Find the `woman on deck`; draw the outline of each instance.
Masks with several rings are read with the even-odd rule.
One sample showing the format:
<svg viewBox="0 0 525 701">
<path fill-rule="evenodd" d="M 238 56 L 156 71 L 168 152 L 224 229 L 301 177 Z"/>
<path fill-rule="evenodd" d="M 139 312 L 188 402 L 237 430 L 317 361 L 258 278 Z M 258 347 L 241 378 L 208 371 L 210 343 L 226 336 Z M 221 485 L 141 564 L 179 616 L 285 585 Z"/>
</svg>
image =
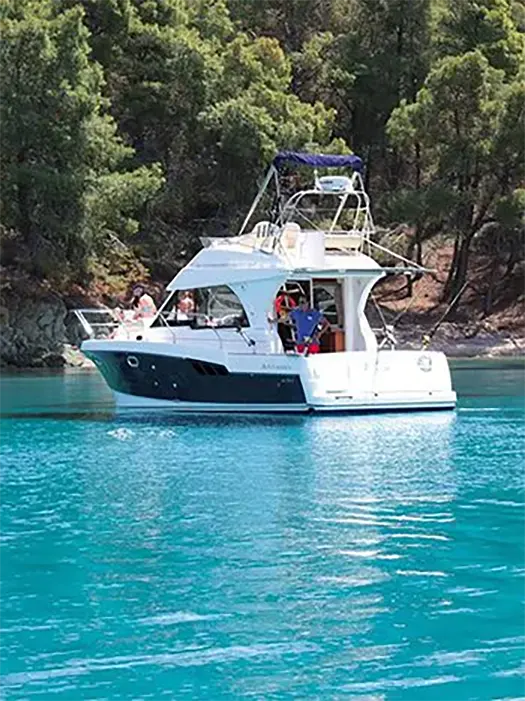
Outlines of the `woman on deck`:
<svg viewBox="0 0 525 701">
<path fill-rule="evenodd" d="M 143 320 L 152 318 L 157 314 L 157 309 L 154 300 L 146 291 L 142 284 L 138 284 L 133 287 L 132 292 L 131 308 L 133 311 L 133 320 Z"/>
</svg>

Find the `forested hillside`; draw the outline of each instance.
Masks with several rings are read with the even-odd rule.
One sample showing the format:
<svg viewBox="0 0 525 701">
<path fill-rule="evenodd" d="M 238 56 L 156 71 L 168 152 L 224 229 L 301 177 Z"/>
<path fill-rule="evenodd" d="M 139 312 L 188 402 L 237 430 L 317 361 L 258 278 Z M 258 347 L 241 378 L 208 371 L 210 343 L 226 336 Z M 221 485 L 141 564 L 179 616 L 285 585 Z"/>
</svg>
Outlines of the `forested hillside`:
<svg viewBox="0 0 525 701">
<path fill-rule="evenodd" d="M 522 0 L 3 0 L 0 8 L 2 93 L 0 120 L 2 270 L 6 273 L 19 272 L 63 289 L 71 285 L 122 284 L 135 275 L 165 281 L 195 249 L 200 235 L 223 233 L 235 227 L 254 194 L 258 179 L 279 148 L 358 153 L 363 158 L 376 221 L 384 228 L 404 232 L 405 254 L 421 262 L 429 245 L 450 247 L 442 298 L 449 301 L 464 284 L 473 255 L 489 257 L 489 272 L 500 280 L 513 275 L 523 262 L 525 64 L 524 59 L 525 6 Z"/>
</svg>

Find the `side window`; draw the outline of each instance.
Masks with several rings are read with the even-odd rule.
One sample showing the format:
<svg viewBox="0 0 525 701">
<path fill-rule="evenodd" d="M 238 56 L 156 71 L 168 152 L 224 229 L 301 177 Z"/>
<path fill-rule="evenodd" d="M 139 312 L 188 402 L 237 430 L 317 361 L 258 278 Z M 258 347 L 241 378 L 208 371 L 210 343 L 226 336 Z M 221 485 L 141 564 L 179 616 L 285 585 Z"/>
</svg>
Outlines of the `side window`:
<svg viewBox="0 0 525 701">
<path fill-rule="evenodd" d="M 200 288 L 195 290 L 195 311 L 194 328 L 227 328 L 248 327 L 249 323 L 244 309 L 236 294 L 227 286 L 216 286 L 218 287 Z"/>
<path fill-rule="evenodd" d="M 156 318 L 152 324 L 152 327 L 167 326 L 188 326 L 192 324 L 194 316 L 195 302 L 193 290 L 174 291 L 163 304 Z"/>
<path fill-rule="evenodd" d="M 199 288 L 192 290 L 182 290 L 173 292 L 164 304 L 152 326 L 189 326 L 194 329 L 209 328 L 229 328 L 248 327 L 249 323 L 243 307 L 236 294 L 227 286 L 214 286 L 216 287 Z"/>
</svg>

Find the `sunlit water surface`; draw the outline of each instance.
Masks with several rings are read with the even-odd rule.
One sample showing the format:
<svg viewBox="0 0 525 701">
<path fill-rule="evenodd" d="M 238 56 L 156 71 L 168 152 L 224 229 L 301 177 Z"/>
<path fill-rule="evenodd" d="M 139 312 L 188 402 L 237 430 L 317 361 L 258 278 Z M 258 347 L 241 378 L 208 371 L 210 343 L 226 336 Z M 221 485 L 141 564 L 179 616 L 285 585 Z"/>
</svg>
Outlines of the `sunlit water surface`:
<svg viewBox="0 0 525 701">
<path fill-rule="evenodd" d="M 457 364 L 453 376 L 461 399 L 456 412 L 325 417 L 115 418 L 107 391 L 95 372 L 2 377 L 1 603 L 0 620 L 1 692 L 3 699 L 105 700 L 170 699 L 198 701 L 277 700 L 444 701 L 519 699 L 524 698 L 524 365 L 519 361 Z"/>
</svg>

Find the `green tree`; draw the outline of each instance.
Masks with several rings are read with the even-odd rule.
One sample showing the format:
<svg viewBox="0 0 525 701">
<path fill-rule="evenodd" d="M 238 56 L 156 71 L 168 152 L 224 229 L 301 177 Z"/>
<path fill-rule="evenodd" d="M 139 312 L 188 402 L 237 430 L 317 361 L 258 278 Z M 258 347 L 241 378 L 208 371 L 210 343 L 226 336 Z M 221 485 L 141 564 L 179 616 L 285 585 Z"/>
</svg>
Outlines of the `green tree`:
<svg viewBox="0 0 525 701">
<path fill-rule="evenodd" d="M 167 180 L 143 219 L 142 252 L 159 275 L 168 276 L 197 243 L 197 236 L 234 227 L 239 213 L 253 193 L 257 178 L 280 147 L 299 148 L 311 143 L 329 144 L 334 113 L 320 103 L 307 104 L 293 94 L 292 64 L 277 40 L 266 37 L 252 37 L 236 31 L 225 0 L 161 1 L 115 0 L 83 0 L 93 40 L 106 74 L 112 112 L 126 141 L 134 148 L 136 164 L 161 163 Z M 111 52 L 100 50 L 109 44 L 102 39 L 105 31 L 119 44 L 112 45 Z M 102 35 L 98 25 L 101 14 L 105 18 Z"/>
<path fill-rule="evenodd" d="M 114 237 L 124 237 L 138 228 L 134 216 L 161 183 L 161 177 L 157 167 L 139 169 L 125 175 L 125 166 L 133 152 L 117 137 L 115 124 L 106 112 L 106 104 L 102 96 L 103 78 L 101 68 L 90 60 L 89 35 L 83 23 L 83 10 L 77 6 L 54 17 L 51 4 L 40 2 L 13 3 L 3 8 L 1 22 L 0 70 L 3 80 L 0 118 L 2 123 L 0 158 L 3 182 L 1 193 L 3 226 L 18 232 L 28 252 L 31 269 L 40 276 L 66 277 L 84 275 L 90 257 L 109 243 L 108 232 Z M 103 207 L 93 206 L 93 201 L 103 202 L 111 197 L 111 215 L 102 216 Z"/>
<path fill-rule="evenodd" d="M 511 3 L 507 0 L 448 0 L 444 12 L 437 29 L 435 41 L 438 56 L 461 55 L 474 50 L 480 50 L 493 67 L 503 70 L 507 78 L 515 77 L 523 60 L 523 34 L 519 31 Z"/>
<path fill-rule="evenodd" d="M 372 183 L 376 192 L 397 186 L 399 170 L 399 155 L 389 150 L 385 126 L 392 111 L 402 99 L 413 101 L 427 73 L 430 47 L 430 0 L 349 0 L 345 3 L 332 2 L 332 22 L 327 32 L 315 34 L 294 57 L 298 94 L 304 99 L 321 98 L 326 105 L 337 109 L 335 135 L 345 140 L 365 160 L 367 183 Z"/>
<path fill-rule="evenodd" d="M 418 197 L 419 212 L 432 191 L 439 187 L 442 194 L 440 205 L 434 213 L 441 228 L 445 225 L 454 236 L 454 255 L 444 294 L 450 300 L 465 284 L 472 241 L 487 223 L 496 221 L 503 201 L 513 195 L 524 175 L 524 145 L 523 138 L 525 90 L 522 80 L 507 84 L 504 72 L 491 67 L 486 57 L 479 51 L 472 51 L 461 56 L 447 57 L 438 62 L 430 72 L 414 103 L 403 103 L 393 112 L 388 125 L 389 135 L 395 145 L 414 154 L 414 143 L 420 144 L 424 173 Z"/>
<path fill-rule="evenodd" d="M 331 27 L 335 6 L 339 3 L 332 0 L 228 0 L 228 5 L 232 18 L 238 25 L 242 31 L 253 33 L 259 36 L 266 36 L 277 39 L 287 53 L 296 52 L 319 31 L 326 31 Z"/>
<path fill-rule="evenodd" d="M 112 78 L 108 68 L 116 64 L 121 56 L 123 45 L 136 12 L 132 0 L 53 0 L 53 12 L 55 16 L 75 7 L 82 7 L 84 12 L 83 17 L 84 23 L 89 30 L 89 42 L 91 50 L 91 57 L 103 67 L 106 80 Z"/>
<path fill-rule="evenodd" d="M 217 191 L 223 207 L 232 211 L 244 205 L 253 195 L 251 189 L 246 187 L 247 182 L 255 183 L 257 177 L 280 148 L 299 149 L 307 144 L 329 144 L 334 114 L 318 102 L 313 105 L 303 102 L 289 91 L 292 78 L 291 66 L 277 40 L 263 37 L 251 41 L 246 35 L 239 35 L 228 47 L 223 56 L 224 70 L 219 92 L 223 99 L 210 106 L 202 115 L 217 165 L 217 174 L 222 185 Z"/>
</svg>

